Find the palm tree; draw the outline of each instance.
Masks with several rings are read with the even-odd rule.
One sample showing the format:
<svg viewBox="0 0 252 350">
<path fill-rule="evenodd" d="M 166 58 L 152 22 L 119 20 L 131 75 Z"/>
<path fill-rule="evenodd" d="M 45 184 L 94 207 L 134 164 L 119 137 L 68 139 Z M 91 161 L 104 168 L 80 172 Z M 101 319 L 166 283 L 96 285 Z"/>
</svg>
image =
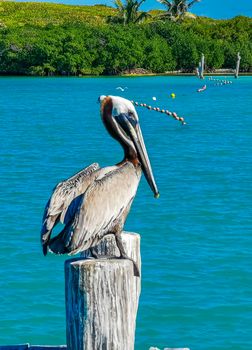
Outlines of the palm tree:
<svg viewBox="0 0 252 350">
<path fill-rule="evenodd" d="M 140 3 L 136 0 L 125 0 L 124 4 L 122 0 L 115 0 L 114 3 L 116 7 L 118 10 L 118 15 L 110 19 L 114 22 L 118 22 L 122 23 L 126 25 L 130 23 L 139 23 L 146 19 L 146 18 L 150 16 L 148 13 L 144 12 L 139 12 L 139 7 L 143 4 L 145 0 L 140 0 Z"/>
<path fill-rule="evenodd" d="M 166 7 L 166 10 L 164 14 L 160 15 L 160 17 L 165 18 L 167 18 L 175 21 L 182 20 L 183 20 L 186 15 L 187 14 L 189 9 L 196 3 L 202 1 L 200 0 L 190 0 L 192 1 L 184 0 L 175 0 L 171 1 L 165 0 L 156 0 Z"/>
</svg>

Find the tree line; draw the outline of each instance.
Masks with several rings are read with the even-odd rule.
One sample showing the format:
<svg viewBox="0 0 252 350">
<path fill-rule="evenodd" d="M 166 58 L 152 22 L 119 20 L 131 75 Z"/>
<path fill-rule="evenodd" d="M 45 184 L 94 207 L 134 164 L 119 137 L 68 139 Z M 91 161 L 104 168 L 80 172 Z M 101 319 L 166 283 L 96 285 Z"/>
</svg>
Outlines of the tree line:
<svg viewBox="0 0 252 350">
<path fill-rule="evenodd" d="M 106 21 L 97 23 L 85 21 L 71 21 L 71 18 L 59 24 L 47 23 L 42 25 L 30 23 L 29 19 L 22 25 L 14 21 L 11 25 L 0 24 L 0 74 L 47 75 L 110 75 L 133 71 L 138 68 L 155 73 L 164 73 L 169 71 L 180 70 L 184 72 L 193 72 L 199 61 L 203 51 L 206 58 L 207 69 L 211 71 L 222 68 L 234 68 L 238 51 L 242 54 L 241 71 L 248 72 L 252 67 L 252 19 L 247 17 L 236 17 L 230 20 L 215 20 L 199 17 L 195 19 L 173 15 L 175 19 L 171 20 L 165 20 L 159 16 L 154 20 L 147 19 L 143 21 L 129 21 L 126 25 L 118 20 L 119 12 L 115 12 L 114 20 L 107 16 Z M 137 8 L 137 17 L 141 14 Z M 143 15 L 142 20 L 147 16 Z"/>
</svg>

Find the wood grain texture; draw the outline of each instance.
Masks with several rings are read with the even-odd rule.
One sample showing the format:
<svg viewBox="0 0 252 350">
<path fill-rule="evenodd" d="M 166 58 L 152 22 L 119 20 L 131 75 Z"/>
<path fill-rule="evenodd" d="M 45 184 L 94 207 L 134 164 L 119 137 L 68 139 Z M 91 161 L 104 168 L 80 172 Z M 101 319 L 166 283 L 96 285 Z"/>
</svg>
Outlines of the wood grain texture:
<svg viewBox="0 0 252 350">
<path fill-rule="evenodd" d="M 69 350 L 134 350 L 135 324 L 140 292 L 140 278 L 134 276 L 132 262 L 126 259 L 82 259 L 76 259 L 68 260 L 65 265 L 66 281 L 66 308 L 67 330 L 67 345 Z M 141 265 L 140 258 L 140 235 L 129 233 L 123 233 L 122 236 L 124 246 L 127 254 L 135 260 L 140 269 Z M 97 248 L 99 254 L 117 255 L 117 249 L 114 241 L 114 237 L 110 235 L 104 238 Z"/>
</svg>

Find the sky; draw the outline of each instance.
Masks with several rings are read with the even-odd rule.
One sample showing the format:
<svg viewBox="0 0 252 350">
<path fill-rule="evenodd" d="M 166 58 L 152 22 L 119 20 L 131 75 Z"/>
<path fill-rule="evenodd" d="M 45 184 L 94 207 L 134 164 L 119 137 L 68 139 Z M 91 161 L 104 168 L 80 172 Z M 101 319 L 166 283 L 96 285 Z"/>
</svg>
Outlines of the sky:
<svg viewBox="0 0 252 350">
<path fill-rule="evenodd" d="M 230 18 L 234 17 L 238 15 L 243 15 L 247 16 L 252 17 L 252 0 L 201 0 L 201 2 L 194 5 L 191 11 L 197 15 L 204 16 L 219 19 L 223 19 Z M 75 5 L 85 5 L 104 4 L 108 5 L 113 6 L 114 0 L 51 0 L 45 0 L 48 2 L 61 3 Z M 163 9 L 163 6 L 156 0 L 146 0 L 144 4 L 141 9 L 146 11 L 152 9 Z M 24 1 L 22 0 L 16 0 L 19 1 Z"/>
</svg>

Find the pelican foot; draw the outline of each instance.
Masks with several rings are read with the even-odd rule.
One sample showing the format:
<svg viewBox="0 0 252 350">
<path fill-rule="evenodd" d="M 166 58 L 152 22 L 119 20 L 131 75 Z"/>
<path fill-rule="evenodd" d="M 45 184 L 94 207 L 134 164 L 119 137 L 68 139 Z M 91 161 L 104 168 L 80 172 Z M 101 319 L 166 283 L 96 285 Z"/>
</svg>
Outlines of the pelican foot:
<svg viewBox="0 0 252 350">
<path fill-rule="evenodd" d="M 139 277 L 140 277 L 140 274 L 139 269 L 137 265 L 133 259 L 128 257 L 126 254 L 121 254 L 121 256 L 115 256 L 98 254 L 94 249 L 90 248 L 90 251 L 93 258 L 98 259 L 126 259 L 132 261 L 133 265 L 134 276 Z"/>
<path fill-rule="evenodd" d="M 140 277 L 140 272 L 138 267 L 135 261 L 131 258 L 126 255 L 122 255 L 118 258 L 121 259 L 125 259 L 130 260 L 133 264 L 133 268 L 134 276 L 136 277 Z"/>
<path fill-rule="evenodd" d="M 129 257 L 128 256 L 124 248 L 121 235 L 120 233 L 118 234 L 119 233 L 115 234 L 116 243 L 120 253 L 120 257 L 118 258 L 125 259 L 132 261 L 133 265 L 134 276 L 139 277 L 140 277 L 140 273 L 139 269 L 137 265 L 133 259 Z"/>
<path fill-rule="evenodd" d="M 97 251 L 95 249 L 91 248 L 90 247 L 90 251 L 93 258 L 98 259 L 114 259 L 118 257 L 110 255 L 105 255 L 97 253 Z"/>
</svg>

